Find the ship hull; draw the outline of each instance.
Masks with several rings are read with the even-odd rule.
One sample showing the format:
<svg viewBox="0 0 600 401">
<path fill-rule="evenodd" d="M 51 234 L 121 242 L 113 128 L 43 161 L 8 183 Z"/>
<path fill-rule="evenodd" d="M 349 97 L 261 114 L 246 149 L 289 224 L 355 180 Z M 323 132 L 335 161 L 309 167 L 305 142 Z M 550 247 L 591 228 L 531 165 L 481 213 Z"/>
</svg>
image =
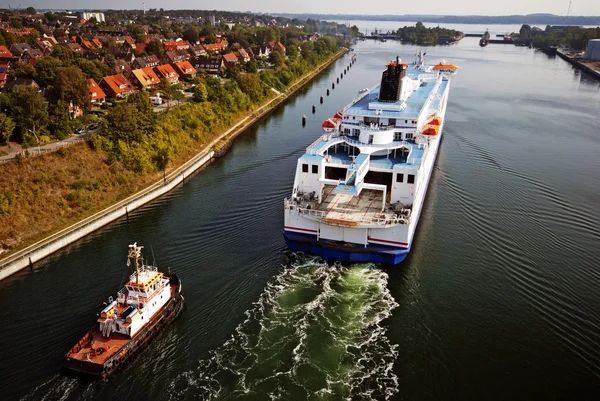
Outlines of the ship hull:
<svg viewBox="0 0 600 401">
<path fill-rule="evenodd" d="M 323 240 L 317 240 L 317 236 L 288 231 L 284 231 L 283 235 L 287 246 L 292 250 L 297 251 L 301 251 L 320 256 L 327 260 L 333 260 L 347 262 L 380 263 L 394 265 L 403 261 L 409 253 L 410 248 L 403 249 L 390 246 L 378 245 L 370 244 L 366 246 L 339 241 Z"/>
<path fill-rule="evenodd" d="M 83 344 L 85 338 L 96 335 L 99 331 L 97 327 L 89 331 L 67 356 L 64 362 L 63 367 L 69 371 L 79 374 L 99 379 L 104 379 L 116 370 L 128 359 L 143 346 L 149 342 L 166 324 L 177 316 L 183 308 L 184 300 L 182 293 L 181 283 L 176 275 L 171 274 L 172 299 L 153 317 L 151 321 L 123 346 L 119 349 L 109 358 L 102 363 L 97 363 L 79 360 L 68 356 Z"/>
</svg>

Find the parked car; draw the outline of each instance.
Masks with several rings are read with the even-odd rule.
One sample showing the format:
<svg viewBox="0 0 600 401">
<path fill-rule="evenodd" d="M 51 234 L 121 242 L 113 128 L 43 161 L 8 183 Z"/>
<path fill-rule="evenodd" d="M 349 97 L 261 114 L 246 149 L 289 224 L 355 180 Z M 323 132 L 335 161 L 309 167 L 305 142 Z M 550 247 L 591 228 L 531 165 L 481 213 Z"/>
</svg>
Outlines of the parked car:
<svg viewBox="0 0 600 401">
<path fill-rule="evenodd" d="M 78 128 L 80 129 L 76 129 L 75 132 L 77 134 L 81 134 L 86 133 L 86 130 L 83 128 Z"/>
<path fill-rule="evenodd" d="M 88 130 L 94 130 L 98 128 L 99 128 L 99 124 L 95 123 L 93 124 L 92 124 L 88 126 Z"/>
</svg>

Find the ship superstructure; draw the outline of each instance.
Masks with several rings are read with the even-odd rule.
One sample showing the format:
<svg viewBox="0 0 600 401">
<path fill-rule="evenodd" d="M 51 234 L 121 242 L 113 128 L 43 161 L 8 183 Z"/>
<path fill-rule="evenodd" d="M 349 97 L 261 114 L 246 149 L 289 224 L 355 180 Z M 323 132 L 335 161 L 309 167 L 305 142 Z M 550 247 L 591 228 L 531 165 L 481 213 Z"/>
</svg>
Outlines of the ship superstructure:
<svg viewBox="0 0 600 401">
<path fill-rule="evenodd" d="M 157 267 L 145 263 L 142 257 L 142 247 L 135 243 L 129 247 L 127 264 L 135 270 L 125 285 L 117 294 L 117 299 L 110 298 L 98 315 L 97 325 L 84 336 L 66 355 L 65 367 L 71 370 L 100 377 L 104 377 L 111 373 L 135 351 L 153 336 L 161 326 L 180 311 L 183 303 L 181 284 L 176 275 L 159 272 Z"/>
<path fill-rule="evenodd" d="M 348 261 L 366 261 L 396 264 L 405 258 L 410 249 L 441 139 L 451 76 L 459 67 L 443 62 L 435 66 L 425 67 L 423 53 L 419 52 L 416 61 L 410 65 L 404 64 L 398 59 L 387 64 L 379 85 L 367 90 L 361 90 L 356 98 L 338 114 L 341 118 L 339 128 L 322 136 L 308 147 L 305 154 L 298 159 L 292 196 L 284 201 L 284 235 L 289 248 L 317 254 L 329 259 Z"/>
</svg>

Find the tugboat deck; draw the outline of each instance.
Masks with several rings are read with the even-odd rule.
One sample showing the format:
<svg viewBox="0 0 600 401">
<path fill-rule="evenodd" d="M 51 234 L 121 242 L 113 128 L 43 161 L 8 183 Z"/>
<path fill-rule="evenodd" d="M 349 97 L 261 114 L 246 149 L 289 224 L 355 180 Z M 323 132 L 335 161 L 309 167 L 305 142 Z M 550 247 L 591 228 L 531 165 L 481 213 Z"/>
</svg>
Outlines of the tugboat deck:
<svg viewBox="0 0 600 401">
<path fill-rule="evenodd" d="M 116 333 L 111 334 L 109 338 L 104 337 L 97 327 L 96 327 L 83 339 L 88 341 L 83 344 L 80 350 L 71 354 L 71 358 L 85 362 L 101 365 L 105 363 L 108 359 L 114 355 L 132 339 L 122 334 Z M 101 352 L 97 351 L 102 348 L 106 351 Z"/>
</svg>

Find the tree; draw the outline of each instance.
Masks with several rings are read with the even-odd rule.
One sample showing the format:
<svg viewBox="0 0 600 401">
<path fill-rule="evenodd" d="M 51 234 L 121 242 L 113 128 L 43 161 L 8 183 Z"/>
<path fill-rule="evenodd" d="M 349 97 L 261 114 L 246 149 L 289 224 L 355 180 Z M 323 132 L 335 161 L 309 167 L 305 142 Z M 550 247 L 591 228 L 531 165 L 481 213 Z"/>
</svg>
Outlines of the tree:
<svg viewBox="0 0 600 401">
<path fill-rule="evenodd" d="M 142 121 L 139 122 L 139 128 L 148 134 L 150 134 L 154 129 L 156 121 L 156 114 L 153 110 L 153 106 L 148 96 L 142 92 L 138 92 L 131 95 L 127 98 L 127 103 L 133 105 L 143 117 Z"/>
<path fill-rule="evenodd" d="M 73 52 L 69 49 L 65 47 L 61 46 L 55 46 L 52 51 L 51 56 L 57 58 L 61 60 L 65 66 L 69 65 L 73 62 L 74 58 Z"/>
<path fill-rule="evenodd" d="M 160 40 L 156 39 L 152 39 L 147 45 L 145 49 L 147 53 L 155 55 L 159 58 L 163 56 L 165 51 L 163 43 Z"/>
<path fill-rule="evenodd" d="M 56 74 L 57 69 L 63 65 L 60 59 L 52 57 L 41 57 L 36 63 L 35 68 L 35 72 L 33 77 L 38 84 L 43 87 L 46 87 L 53 84 Z"/>
<path fill-rule="evenodd" d="M 258 74 L 252 73 L 246 73 L 244 74 L 240 74 L 237 80 L 239 86 L 243 93 L 247 94 L 254 102 L 260 100 L 262 90 L 260 78 L 259 78 Z"/>
<path fill-rule="evenodd" d="M 208 94 L 206 86 L 203 82 L 198 82 L 194 88 L 194 93 L 193 91 L 194 99 L 195 101 L 200 103 L 208 100 Z"/>
<path fill-rule="evenodd" d="M 76 66 L 72 66 L 68 67 L 62 67 L 57 69 L 56 76 L 54 82 L 54 89 L 58 98 L 68 104 L 72 103 L 74 105 L 87 109 L 90 104 L 90 96 L 88 82 L 82 71 Z"/>
<path fill-rule="evenodd" d="M 27 7 L 25 11 L 26 11 L 27 14 L 32 15 L 37 13 L 36 9 L 32 7 Z"/>
<path fill-rule="evenodd" d="M 183 38 L 192 44 L 196 44 L 197 43 L 199 38 L 199 33 L 198 31 L 195 27 L 191 26 L 189 28 L 185 30 L 183 34 Z"/>
<path fill-rule="evenodd" d="M 48 119 L 47 105 L 43 97 L 37 89 L 29 86 L 19 85 L 12 89 L 9 95 L 10 110 L 9 114 L 13 119 L 20 131 L 21 136 L 26 143 L 33 140 L 29 135 L 28 130 L 37 132 L 46 127 Z"/>
<path fill-rule="evenodd" d="M 288 44 L 286 48 L 287 55 L 289 59 L 294 60 L 297 56 L 298 58 L 299 52 L 298 45 L 299 45 L 298 41 L 296 39 L 292 39 Z"/>
<path fill-rule="evenodd" d="M 8 116 L 6 114 L 0 113 L 0 134 L 4 144 L 8 145 L 11 136 L 16 126 L 13 120 Z"/>
<path fill-rule="evenodd" d="M 63 102 L 64 101 L 59 100 L 51 109 L 49 120 L 49 127 L 52 134 L 59 140 L 61 140 L 65 138 L 71 133 L 71 129 L 69 121 L 68 105 Z"/>
<path fill-rule="evenodd" d="M 520 29 L 520 37 L 526 39 L 530 37 L 531 35 L 531 26 L 527 24 L 524 24 Z"/>
<path fill-rule="evenodd" d="M 274 50 L 269 54 L 269 62 L 273 64 L 277 67 L 279 67 L 283 65 L 285 61 L 285 57 L 281 49 L 278 48 Z"/>
<path fill-rule="evenodd" d="M 15 63 L 10 65 L 9 70 L 9 74 L 18 78 L 30 79 L 34 77 L 35 70 L 33 66 L 19 61 Z"/>
</svg>

